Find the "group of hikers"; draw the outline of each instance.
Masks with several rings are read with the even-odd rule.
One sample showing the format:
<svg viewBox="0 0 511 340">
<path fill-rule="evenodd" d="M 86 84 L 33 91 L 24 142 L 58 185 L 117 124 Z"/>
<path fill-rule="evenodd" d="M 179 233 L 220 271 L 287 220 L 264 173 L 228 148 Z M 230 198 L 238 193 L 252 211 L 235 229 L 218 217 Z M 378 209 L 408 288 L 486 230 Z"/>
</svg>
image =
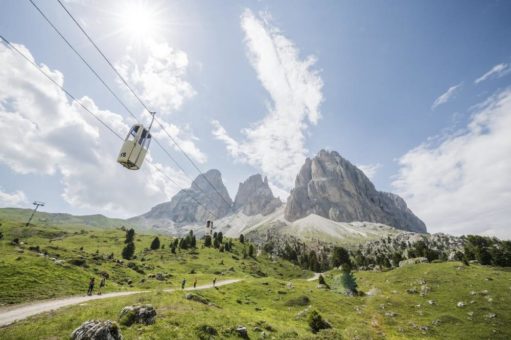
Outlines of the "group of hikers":
<svg viewBox="0 0 511 340">
<path fill-rule="evenodd" d="M 94 293 L 93 292 L 95 285 L 95 278 L 91 276 L 89 283 L 88 292 L 87 290 L 87 295 L 90 296 Z M 98 295 L 101 295 L 101 289 L 105 287 L 106 283 L 106 279 L 103 275 L 100 282 L 98 291 Z M 181 283 L 181 289 L 184 289 L 186 284 L 186 279 L 183 279 Z M 197 278 L 195 278 L 193 284 L 193 288 L 196 289 L 197 285 Z M 213 285 L 211 286 L 215 287 L 216 283 L 216 276 L 213 280 Z"/>
<path fill-rule="evenodd" d="M 93 277 L 91 277 L 89 283 L 89 287 L 87 293 L 88 296 L 91 296 L 93 293 L 94 288 L 95 284 L 95 278 Z M 99 286 L 98 293 L 98 295 L 101 295 L 101 289 L 105 287 L 106 283 L 106 278 L 103 276 L 101 279 Z"/>
<path fill-rule="evenodd" d="M 186 284 L 186 280 L 184 277 L 181 283 L 181 289 L 184 289 Z M 196 289 L 197 283 L 197 278 L 195 278 L 193 284 L 193 288 Z M 211 286 L 215 287 L 216 283 L 216 276 L 213 280 L 213 285 Z"/>
</svg>

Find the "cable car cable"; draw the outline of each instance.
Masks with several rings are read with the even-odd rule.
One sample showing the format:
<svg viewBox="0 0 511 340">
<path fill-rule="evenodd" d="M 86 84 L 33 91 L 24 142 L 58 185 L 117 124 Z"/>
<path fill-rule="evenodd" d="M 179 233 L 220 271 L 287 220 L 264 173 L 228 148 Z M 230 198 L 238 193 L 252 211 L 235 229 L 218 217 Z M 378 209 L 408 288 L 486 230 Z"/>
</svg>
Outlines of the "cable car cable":
<svg viewBox="0 0 511 340">
<path fill-rule="evenodd" d="M 108 58 L 102 51 L 82 26 L 74 17 L 67 8 L 62 2 L 61 0 L 57 0 L 60 5 L 76 25 L 107 63 L 142 106 L 150 113 L 151 111 L 148 107 L 143 101 L 136 93 L 133 89 L 124 78 L 117 70 L 113 64 Z M 177 142 L 168 132 L 159 119 L 155 119 L 159 126 L 183 154 L 197 171 L 200 175 L 204 175 L 202 171 Z M 227 201 L 218 191 L 216 188 L 209 180 L 205 175 L 204 178 L 206 181 L 220 197 L 227 205 L 230 209 L 234 211 L 232 204 Z"/>
<path fill-rule="evenodd" d="M 80 101 L 61 85 L 42 70 L 36 63 L 26 56 L 6 38 L 0 34 L 0 39 L 19 55 L 28 62 L 50 81 L 58 87 L 70 98 L 75 102 L 81 106 L 84 110 L 90 114 L 97 120 L 106 128 L 121 140 L 125 139 L 119 134 L 111 127 L 95 114 L 91 111 L 84 105 Z M 177 184 L 174 180 L 163 171 L 156 166 L 150 163 L 148 163 L 161 173 L 174 184 L 174 186 L 183 191 L 185 191 L 181 186 Z M 208 213 L 216 219 L 219 218 L 213 213 L 204 205 L 194 197 L 190 194 L 189 196 L 197 203 L 203 207 Z"/>
<path fill-rule="evenodd" d="M 127 106 L 107 83 L 74 47 L 70 42 L 52 22 L 37 5 L 33 0 L 29 0 L 29 1 L 45 20 L 68 46 L 80 59 L 113 96 L 117 101 L 138 123 L 140 122 L 137 117 Z M 164 147 L 157 139 L 153 138 L 155 142 L 167 156 L 183 173 L 187 179 L 199 189 L 202 193 L 206 194 L 204 190 L 189 177 L 184 169 Z M 154 120 L 154 114 L 153 117 Z M 152 126 L 152 120 L 151 123 Z"/>
<path fill-rule="evenodd" d="M 28 62 L 36 68 L 48 79 L 62 90 L 67 96 L 73 100 L 78 104 L 86 111 L 90 114 L 104 126 L 120 139 L 123 140 L 124 138 L 114 130 L 100 118 L 96 114 L 91 111 L 84 105 L 78 100 L 68 91 L 61 85 L 47 74 L 43 71 L 41 69 L 36 63 L 26 56 L 17 48 L 13 45 L 4 36 L 0 34 L 0 39 L 6 43 L 9 47 L 15 51 Z"/>
</svg>

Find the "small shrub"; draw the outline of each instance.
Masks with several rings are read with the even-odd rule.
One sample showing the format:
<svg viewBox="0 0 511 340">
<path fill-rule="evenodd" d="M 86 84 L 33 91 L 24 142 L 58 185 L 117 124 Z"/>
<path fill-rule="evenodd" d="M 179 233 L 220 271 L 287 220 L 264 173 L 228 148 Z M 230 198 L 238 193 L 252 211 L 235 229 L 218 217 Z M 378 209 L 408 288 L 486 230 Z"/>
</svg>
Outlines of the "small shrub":
<svg viewBox="0 0 511 340">
<path fill-rule="evenodd" d="M 320 314 L 316 311 L 314 309 L 309 315 L 308 319 L 308 323 L 310 328 L 313 333 L 317 333 L 322 330 L 331 328 L 331 326 L 328 322 L 324 320 Z"/>
<path fill-rule="evenodd" d="M 306 296 L 299 296 L 299 297 L 289 300 L 285 303 L 285 306 L 306 306 L 310 304 L 310 299 Z"/>
<path fill-rule="evenodd" d="M 196 328 L 196 334 L 199 339 L 204 340 L 208 339 L 212 339 L 215 337 L 214 336 L 218 335 L 218 332 L 214 327 L 204 324 L 197 327 Z"/>
<path fill-rule="evenodd" d="M 78 259 L 73 259 L 69 260 L 69 263 L 73 265 L 83 267 L 87 267 L 86 260 L 84 259 L 76 258 Z"/>
<path fill-rule="evenodd" d="M 326 282 L 323 276 L 320 274 L 318 280 L 319 284 L 327 285 L 326 284 Z"/>
</svg>

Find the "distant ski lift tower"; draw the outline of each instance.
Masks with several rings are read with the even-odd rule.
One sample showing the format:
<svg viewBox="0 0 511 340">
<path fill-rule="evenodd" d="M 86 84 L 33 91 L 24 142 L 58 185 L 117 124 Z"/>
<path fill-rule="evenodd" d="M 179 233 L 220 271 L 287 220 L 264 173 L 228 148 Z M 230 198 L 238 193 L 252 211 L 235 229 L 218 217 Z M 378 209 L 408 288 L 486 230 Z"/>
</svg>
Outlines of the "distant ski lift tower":
<svg viewBox="0 0 511 340">
<path fill-rule="evenodd" d="M 35 207 L 29 219 L 26 224 L 26 227 L 28 227 L 36 211 L 38 210 L 39 206 L 45 206 L 45 204 L 44 202 L 34 201 L 33 204 Z"/>
<path fill-rule="evenodd" d="M 212 230 L 214 229 L 213 222 L 213 221 L 208 220 L 206 226 L 206 231 L 205 235 L 207 235 L 211 236 L 212 234 Z"/>
</svg>

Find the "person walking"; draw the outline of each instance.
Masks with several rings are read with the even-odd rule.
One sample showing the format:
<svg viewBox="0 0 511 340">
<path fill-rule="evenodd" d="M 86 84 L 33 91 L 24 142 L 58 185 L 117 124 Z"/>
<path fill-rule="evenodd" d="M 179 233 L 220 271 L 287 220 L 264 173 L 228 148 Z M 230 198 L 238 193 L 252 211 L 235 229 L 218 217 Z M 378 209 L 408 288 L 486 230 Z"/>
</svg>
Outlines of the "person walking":
<svg viewBox="0 0 511 340">
<path fill-rule="evenodd" d="M 197 283 L 197 278 L 194 279 L 193 287 L 195 290 Z"/>
<path fill-rule="evenodd" d="M 100 282 L 98 293 L 98 295 L 101 295 L 102 294 L 101 289 L 105 287 L 106 285 L 106 278 L 103 276 Z"/>
<path fill-rule="evenodd" d="M 184 289 L 185 288 L 186 280 L 187 279 L 184 279 L 182 280 L 181 289 Z"/>
<path fill-rule="evenodd" d="M 89 286 L 88 290 L 87 295 L 91 296 L 94 288 L 95 282 L 95 281 L 94 277 L 91 277 L 89 284 Z"/>
</svg>

